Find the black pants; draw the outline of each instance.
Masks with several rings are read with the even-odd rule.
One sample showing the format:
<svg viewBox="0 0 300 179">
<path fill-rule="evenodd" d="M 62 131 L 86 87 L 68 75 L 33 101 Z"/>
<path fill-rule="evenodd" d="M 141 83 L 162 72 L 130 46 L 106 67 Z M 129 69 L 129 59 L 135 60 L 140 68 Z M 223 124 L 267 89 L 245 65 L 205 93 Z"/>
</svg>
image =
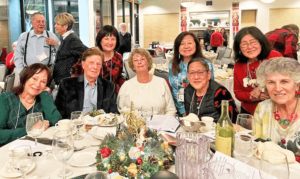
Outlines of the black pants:
<svg viewBox="0 0 300 179">
<path fill-rule="evenodd" d="M 217 48 L 219 47 L 212 47 L 212 48 L 215 54 L 217 52 Z"/>
</svg>

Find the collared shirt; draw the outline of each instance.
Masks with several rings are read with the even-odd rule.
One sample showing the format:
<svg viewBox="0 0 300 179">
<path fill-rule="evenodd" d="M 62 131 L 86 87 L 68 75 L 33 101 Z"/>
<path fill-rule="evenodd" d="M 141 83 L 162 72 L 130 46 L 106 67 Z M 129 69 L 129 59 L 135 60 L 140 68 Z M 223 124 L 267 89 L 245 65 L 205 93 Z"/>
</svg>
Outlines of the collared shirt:
<svg viewBox="0 0 300 179">
<path fill-rule="evenodd" d="M 268 32 L 266 35 L 272 47 L 279 52 L 285 57 L 288 57 L 293 58 L 297 60 L 297 51 L 296 47 L 298 40 L 298 38 L 296 34 L 291 32 L 290 30 L 282 29 L 275 29 L 275 30 Z"/>
<path fill-rule="evenodd" d="M 84 75 L 84 97 L 83 110 L 81 111 L 85 112 L 88 111 L 92 111 L 96 109 L 97 109 L 97 79 L 95 82 L 94 86 L 91 86 L 89 82 L 88 81 Z"/>
<path fill-rule="evenodd" d="M 63 40 L 65 40 L 65 38 L 70 34 L 75 32 L 71 29 L 72 30 L 70 30 L 66 32 L 62 35 Z"/>
<path fill-rule="evenodd" d="M 29 33 L 28 43 L 27 44 L 26 61 L 28 66 L 32 64 L 37 63 L 48 64 L 49 60 L 49 50 L 50 46 L 47 43 L 45 39 L 46 38 L 48 37 L 46 32 L 45 29 L 42 35 L 41 33 L 38 37 L 32 29 Z M 28 32 L 24 32 L 19 37 L 15 52 L 15 64 L 17 68 L 17 69 L 21 70 L 27 65 L 24 63 L 25 45 Z M 48 30 L 49 36 L 50 38 L 55 39 L 58 43 L 58 45 L 54 46 L 52 46 L 51 51 L 52 51 L 51 60 L 50 64 L 53 64 L 55 59 L 55 55 L 58 48 L 60 44 L 60 42 L 55 34 L 49 31 Z M 40 61 L 37 56 L 43 53 L 43 52 L 48 56 L 44 60 Z"/>
</svg>

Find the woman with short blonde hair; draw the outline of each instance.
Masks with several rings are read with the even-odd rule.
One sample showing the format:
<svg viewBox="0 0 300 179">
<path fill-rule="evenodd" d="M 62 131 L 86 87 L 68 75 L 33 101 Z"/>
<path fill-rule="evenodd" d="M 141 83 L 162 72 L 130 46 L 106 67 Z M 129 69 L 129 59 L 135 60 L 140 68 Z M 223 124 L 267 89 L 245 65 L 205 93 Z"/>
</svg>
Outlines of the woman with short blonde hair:
<svg viewBox="0 0 300 179">
<path fill-rule="evenodd" d="M 119 109 L 124 110 L 131 108 L 131 101 L 133 102 L 136 109 L 141 110 L 143 116 L 146 117 L 152 114 L 157 115 L 170 115 L 175 116 L 176 110 L 172 97 L 170 89 L 166 82 L 163 78 L 151 75 L 149 71 L 152 65 L 152 58 L 147 50 L 140 48 L 135 48 L 132 52 L 129 58 L 129 64 L 132 69 L 136 72 L 136 76 L 125 82 L 120 89 L 118 96 L 117 104 Z"/>
<path fill-rule="evenodd" d="M 72 15 L 66 12 L 59 14 L 55 17 L 55 20 L 56 24 L 55 25 L 56 33 L 62 36 L 62 40 L 59 48 L 57 52 L 56 57 L 53 73 L 53 77 L 56 84 L 59 84 L 60 80 L 64 78 L 71 77 L 71 69 L 76 63 L 80 58 L 82 54 L 87 48 L 81 41 L 78 36 L 72 29 L 72 28 L 75 23 L 75 21 Z"/>
</svg>

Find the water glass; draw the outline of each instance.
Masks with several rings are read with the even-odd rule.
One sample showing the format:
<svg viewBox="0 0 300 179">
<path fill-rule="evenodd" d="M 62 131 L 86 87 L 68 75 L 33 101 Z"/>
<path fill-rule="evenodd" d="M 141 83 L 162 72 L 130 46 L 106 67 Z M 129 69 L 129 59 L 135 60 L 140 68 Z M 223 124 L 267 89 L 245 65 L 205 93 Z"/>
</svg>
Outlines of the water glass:
<svg viewBox="0 0 300 179">
<path fill-rule="evenodd" d="M 235 179 L 235 172 L 234 167 L 230 164 L 224 161 L 213 161 L 208 163 L 208 176 L 205 178 L 210 179 Z"/>
<path fill-rule="evenodd" d="M 71 119 L 73 123 L 73 125 L 75 125 L 77 129 L 76 135 L 74 136 L 74 140 L 80 140 L 84 138 L 84 137 L 79 134 L 79 131 L 82 126 L 83 126 L 84 122 L 82 118 L 81 119 L 82 112 L 80 111 L 75 111 L 71 113 Z"/>
<path fill-rule="evenodd" d="M 252 136 L 245 134 L 236 134 L 235 137 L 235 141 L 234 156 L 236 159 L 249 165 L 253 165 L 253 160 L 252 162 L 251 158 L 253 155 L 253 143 Z"/>
<path fill-rule="evenodd" d="M 32 167 L 32 165 L 34 165 L 32 158 L 32 151 L 30 146 L 21 146 L 14 148 L 12 152 L 12 163 L 13 167 L 17 172 L 21 173 L 22 178 L 25 179 L 26 177 L 26 172 L 28 172 Z"/>
<path fill-rule="evenodd" d="M 111 178 L 109 174 L 106 172 L 98 171 L 94 173 L 91 173 L 84 178 L 86 179 L 110 179 Z"/>
<path fill-rule="evenodd" d="M 289 179 L 289 167 L 286 155 L 280 151 L 274 150 L 270 149 L 272 150 L 266 150 L 262 152 L 260 163 L 260 173 L 261 179 L 265 179 L 272 178 L 271 176 L 273 176 L 273 179 Z"/>
<path fill-rule="evenodd" d="M 43 133 L 44 129 L 44 121 L 43 114 L 40 112 L 35 112 L 37 113 L 32 113 L 27 115 L 26 126 L 26 130 L 28 135 L 34 138 L 35 138 L 35 146 L 37 146 L 37 137 L 41 135 Z"/>
<path fill-rule="evenodd" d="M 68 169 L 66 169 L 66 162 L 70 159 L 74 152 L 74 144 L 72 135 L 70 131 L 59 131 L 54 134 L 52 145 L 52 151 L 53 157 L 57 160 L 62 162 L 63 164 L 63 170 L 58 173 L 58 176 L 63 178 L 64 179 L 68 176 L 70 176 L 73 172 L 72 170 Z"/>
<path fill-rule="evenodd" d="M 255 124 L 253 116 L 249 114 L 238 114 L 236 124 L 237 124 L 235 130 L 236 133 L 243 132 L 243 129 L 242 128 L 253 131 L 250 133 L 251 132 L 247 133 L 253 136 L 255 136 L 256 131 L 255 128 Z"/>
</svg>

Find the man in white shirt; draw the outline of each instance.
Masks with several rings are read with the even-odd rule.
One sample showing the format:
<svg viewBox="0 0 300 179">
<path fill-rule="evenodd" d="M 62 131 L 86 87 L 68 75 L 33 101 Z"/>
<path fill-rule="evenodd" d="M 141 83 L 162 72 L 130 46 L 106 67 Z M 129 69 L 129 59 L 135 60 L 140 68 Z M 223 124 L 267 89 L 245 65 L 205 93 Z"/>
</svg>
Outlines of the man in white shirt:
<svg viewBox="0 0 300 179">
<path fill-rule="evenodd" d="M 16 68 L 15 85 L 19 84 L 19 73 L 26 67 L 32 64 L 37 63 L 41 63 L 50 66 L 54 64 L 55 55 L 58 48 L 60 44 L 60 42 L 55 34 L 51 32 L 45 30 L 45 19 L 43 14 L 39 13 L 34 13 L 31 17 L 31 22 L 33 29 L 32 31 L 22 33 L 19 38 L 18 41 L 15 53 L 15 64 Z"/>
</svg>

